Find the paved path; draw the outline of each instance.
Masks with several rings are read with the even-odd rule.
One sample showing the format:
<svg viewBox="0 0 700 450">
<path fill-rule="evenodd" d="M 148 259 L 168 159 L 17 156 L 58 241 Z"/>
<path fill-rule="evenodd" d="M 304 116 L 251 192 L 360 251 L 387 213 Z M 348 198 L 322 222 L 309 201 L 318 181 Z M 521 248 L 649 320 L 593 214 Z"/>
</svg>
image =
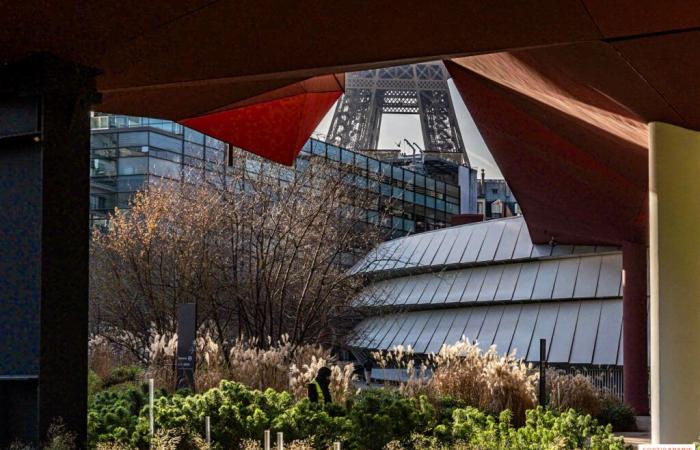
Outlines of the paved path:
<svg viewBox="0 0 700 450">
<path fill-rule="evenodd" d="M 649 416 L 640 416 L 636 418 L 638 431 L 632 432 L 615 433 L 615 434 L 623 437 L 626 444 L 631 445 L 635 449 L 642 444 L 650 444 L 650 420 Z"/>
</svg>

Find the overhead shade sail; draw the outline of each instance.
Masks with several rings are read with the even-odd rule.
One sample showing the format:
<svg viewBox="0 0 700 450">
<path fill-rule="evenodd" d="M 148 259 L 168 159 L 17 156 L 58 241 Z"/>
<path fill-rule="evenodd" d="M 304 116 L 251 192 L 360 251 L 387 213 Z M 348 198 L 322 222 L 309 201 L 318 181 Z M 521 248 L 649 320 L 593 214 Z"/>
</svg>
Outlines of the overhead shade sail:
<svg viewBox="0 0 700 450">
<path fill-rule="evenodd" d="M 344 76 L 340 75 L 327 75 L 313 78 L 233 104 L 210 113 L 185 119 L 179 121 L 184 125 L 221 140 L 279 163 L 291 165 L 307 140 L 320 121 L 342 93 Z"/>
</svg>

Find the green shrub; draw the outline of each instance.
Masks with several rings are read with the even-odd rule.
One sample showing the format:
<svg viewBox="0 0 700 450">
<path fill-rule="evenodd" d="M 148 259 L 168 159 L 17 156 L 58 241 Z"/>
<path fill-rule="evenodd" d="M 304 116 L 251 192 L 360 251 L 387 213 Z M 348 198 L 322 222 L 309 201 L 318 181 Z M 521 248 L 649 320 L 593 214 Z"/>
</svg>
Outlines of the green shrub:
<svg viewBox="0 0 700 450">
<path fill-rule="evenodd" d="M 139 384 L 143 377 L 143 369 L 137 366 L 120 366 L 113 369 L 110 375 L 103 380 L 103 387 L 107 388 L 113 386 L 125 383 Z"/>
<path fill-rule="evenodd" d="M 351 428 L 351 421 L 346 417 L 344 408 L 338 405 L 329 405 L 323 406 L 311 403 L 308 399 L 304 399 L 285 411 L 272 421 L 272 430 L 284 432 L 285 440 L 300 440 L 313 437 L 314 443 L 317 448 L 328 448 L 332 446 L 333 442 L 346 440 Z"/>
<path fill-rule="evenodd" d="M 389 442 L 396 439 L 406 439 L 411 432 L 422 433 L 430 432 L 436 424 L 436 413 L 434 408 L 423 395 L 419 399 L 403 397 L 398 391 L 384 389 L 374 389 L 364 391 L 356 397 L 350 406 L 348 414 L 350 421 L 350 427 L 346 440 L 350 449 L 367 450 L 381 449 Z"/>
<path fill-rule="evenodd" d="M 598 421 L 602 424 L 611 424 L 613 431 L 633 431 L 637 429 L 635 415 L 634 411 L 628 406 L 615 397 L 611 396 L 606 396 L 601 399 L 599 413 L 597 417 Z"/>
<path fill-rule="evenodd" d="M 93 445 L 99 442 L 128 442 L 132 433 L 135 429 L 139 413 L 147 402 L 146 394 L 139 388 L 131 387 L 126 389 L 116 390 L 103 390 L 94 395 L 90 404 L 88 414 L 89 441 Z"/>
<path fill-rule="evenodd" d="M 249 389 L 242 384 L 223 380 L 217 388 L 213 388 L 202 394 L 184 396 L 180 394 L 158 398 L 154 405 L 154 420 L 157 429 L 177 429 L 192 433 L 203 433 L 206 415 L 210 417 L 212 447 L 218 449 L 237 449 L 242 440 L 248 438 L 259 439 L 263 434 L 264 430 L 270 428 L 273 420 L 294 404 L 289 393 L 279 393 L 270 389 L 264 392 Z M 147 408 L 143 408 L 131 440 L 133 445 L 143 449 L 148 448 L 149 429 Z"/>
<path fill-rule="evenodd" d="M 511 424 L 511 414 L 507 411 L 502 412 L 497 419 L 472 408 L 454 411 L 453 436 L 470 448 L 477 448 L 481 450 L 506 450 L 557 449 L 562 448 L 600 450 L 624 450 L 623 438 L 614 437 L 611 426 L 600 426 L 590 415 L 583 415 L 571 410 L 561 413 L 539 408 L 527 411 L 525 426 L 514 429 Z"/>
<path fill-rule="evenodd" d="M 95 394 L 96 394 L 103 389 L 103 385 L 101 380 L 95 371 L 89 369 L 88 374 L 88 403 L 91 404 L 93 400 Z"/>
</svg>

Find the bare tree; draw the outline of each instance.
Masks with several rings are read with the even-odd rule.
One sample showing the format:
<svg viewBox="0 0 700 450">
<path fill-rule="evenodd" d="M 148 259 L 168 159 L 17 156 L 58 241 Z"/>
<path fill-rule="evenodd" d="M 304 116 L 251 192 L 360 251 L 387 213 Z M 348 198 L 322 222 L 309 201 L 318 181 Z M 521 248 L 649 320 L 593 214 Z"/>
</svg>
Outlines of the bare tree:
<svg viewBox="0 0 700 450">
<path fill-rule="evenodd" d="M 95 231 L 92 242 L 91 289 L 93 326 L 115 343 L 141 357 L 154 334 L 165 335 L 174 332 L 177 303 L 197 303 L 199 325 L 204 324 L 225 351 L 238 338 L 256 338 L 262 346 L 286 336 L 293 345 L 307 343 L 338 344 L 353 326 L 352 318 L 363 305 L 356 298 L 363 285 L 361 278 L 348 275 L 348 267 L 382 239 L 381 227 L 369 224 L 381 220 L 378 196 L 367 189 L 367 181 L 351 167 L 312 157 L 290 169 L 240 155 L 233 167 L 218 168 L 219 173 L 185 177 L 181 182 L 161 182 L 136 195 L 129 210 L 115 210 L 108 231 Z"/>
</svg>

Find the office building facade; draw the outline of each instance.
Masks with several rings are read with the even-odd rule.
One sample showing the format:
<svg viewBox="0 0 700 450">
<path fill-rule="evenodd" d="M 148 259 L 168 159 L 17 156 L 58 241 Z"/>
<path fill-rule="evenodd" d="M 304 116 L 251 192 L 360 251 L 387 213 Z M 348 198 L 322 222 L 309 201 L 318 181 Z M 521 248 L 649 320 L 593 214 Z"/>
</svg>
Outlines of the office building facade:
<svg viewBox="0 0 700 450">
<path fill-rule="evenodd" d="M 155 179 L 179 180 L 186 173 L 201 173 L 203 179 L 225 176 L 233 170 L 265 170 L 273 164 L 254 155 L 246 156 L 246 162 L 243 166 L 232 163 L 230 155 L 235 151 L 222 142 L 170 121 L 155 119 L 93 113 L 91 140 L 91 219 L 94 225 L 105 224 L 109 214 L 115 207 L 127 208 L 131 197 Z M 376 196 L 376 210 L 367 210 L 367 221 L 374 224 L 382 218 L 382 225 L 387 231 L 387 236 L 394 237 L 450 226 L 452 216 L 460 214 L 460 185 L 436 178 L 414 168 L 408 168 L 310 138 L 303 148 L 294 167 L 286 168 L 276 165 L 277 170 L 288 171 L 290 175 L 304 165 L 298 162 L 316 156 L 338 164 L 338 168 L 353 168 L 354 184 L 360 192 L 368 192 Z M 389 214 L 378 214 L 382 210 Z"/>
</svg>

